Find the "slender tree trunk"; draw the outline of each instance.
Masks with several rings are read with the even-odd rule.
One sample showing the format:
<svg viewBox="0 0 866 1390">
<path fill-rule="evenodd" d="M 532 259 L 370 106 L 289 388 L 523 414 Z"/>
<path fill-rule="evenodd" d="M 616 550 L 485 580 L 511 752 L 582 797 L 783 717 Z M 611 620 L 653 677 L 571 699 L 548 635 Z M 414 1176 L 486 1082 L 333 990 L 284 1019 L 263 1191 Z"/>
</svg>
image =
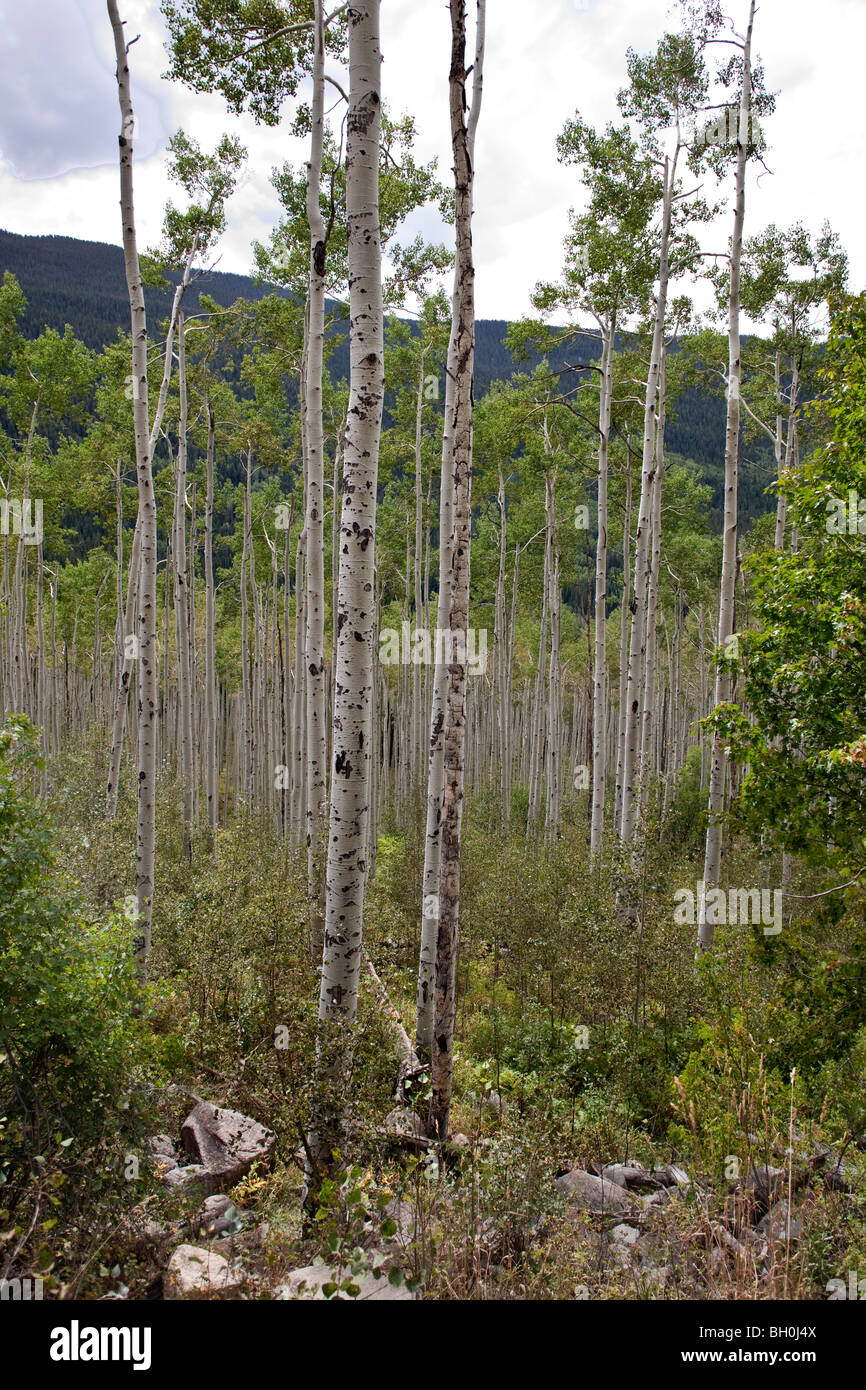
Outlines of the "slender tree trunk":
<svg viewBox="0 0 866 1390">
<path fill-rule="evenodd" d="M 356 1019 L 361 962 L 370 782 L 373 686 L 374 574 L 377 471 L 384 393 L 384 346 L 378 187 L 381 119 L 379 0 L 358 0 L 349 14 L 350 105 L 347 123 L 346 182 L 350 300 L 350 398 L 345 440 L 341 518 L 337 665 L 333 717 L 333 749 L 326 885 L 325 935 L 320 989 L 318 1070 L 321 1084 L 310 1151 L 313 1162 L 307 1176 L 308 1197 L 318 1174 L 330 1163 L 332 1150 L 340 1148 L 348 1042 L 340 1025 L 352 1025 Z"/>
<path fill-rule="evenodd" d="M 308 783 L 306 832 L 311 949 L 313 961 L 321 959 L 324 942 L 324 895 L 323 862 L 327 801 L 327 752 L 324 630 L 325 600 L 324 567 L 324 437 L 322 405 L 325 299 L 326 229 L 320 206 L 320 193 L 324 128 L 324 25 L 322 0 L 315 1 L 313 81 L 311 116 L 311 147 L 307 173 L 306 208 L 310 237 L 307 314 L 306 370 L 304 376 L 304 399 L 306 454 L 307 610 L 306 641 L 307 774 Z"/>
<path fill-rule="evenodd" d="M 426 348 L 422 348 L 420 355 L 419 372 L 416 406 L 414 452 L 415 456 L 415 518 L 413 568 L 413 619 L 416 630 L 424 626 L 424 610 L 422 594 L 423 505 L 423 479 L 422 434 L 424 373 Z M 413 788 L 421 784 L 424 772 L 424 710 L 422 696 L 422 665 L 417 659 L 412 666 L 411 756 L 412 782 Z"/>
<path fill-rule="evenodd" d="M 615 810 L 614 817 L 615 833 L 619 833 L 621 821 L 623 798 L 623 776 L 624 752 L 627 722 L 626 717 L 626 697 L 628 666 L 628 648 L 631 574 L 630 563 L 632 496 L 631 457 L 629 453 L 626 468 L 626 495 L 623 530 L 623 589 L 620 608 L 618 731 L 617 744 L 617 758 L 615 780 Z"/>
<path fill-rule="evenodd" d="M 120 672 L 116 679 L 114 718 L 107 791 L 107 813 L 110 820 L 116 818 L 120 767 L 126 730 L 129 690 L 137 643 L 128 641 L 135 633 L 141 541 L 140 523 L 137 517 L 134 539 L 126 606 L 119 655 Z M 148 454 L 152 460 L 164 416 L 172 372 L 172 349 L 183 296 L 189 283 L 190 272 L 197 245 L 195 238 L 174 294 L 163 356 L 163 373 L 149 437 Z M 133 379 L 133 391 L 139 389 Z"/>
<path fill-rule="evenodd" d="M 595 634 L 593 680 L 593 737 L 592 810 L 590 852 L 592 861 L 596 863 L 602 850 L 604 819 L 606 768 L 607 675 L 606 631 L 607 611 L 607 558 L 609 442 L 612 396 L 612 361 L 615 348 L 616 321 L 615 314 L 606 326 L 603 349 L 599 412 L 599 437 L 595 595 Z"/>
<path fill-rule="evenodd" d="M 134 210 L 132 141 L 134 122 L 126 44 L 116 0 L 106 0 L 114 35 L 117 67 L 117 82 L 122 128 L 119 138 L 121 200 L 124 261 L 131 316 L 133 403 L 141 542 L 141 561 L 139 578 L 138 723 L 137 934 L 135 953 L 140 972 L 146 977 L 150 954 L 154 882 L 157 738 L 158 724 L 156 669 L 156 574 L 157 554 L 156 505 L 153 484 L 148 420 L 146 311 L 138 255 Z"/>
<path fill-rule="evenodd" d="M 658 387 L 662 353 L 664 348 L 664 329 L 669 276 L 669 249 L 677 151 L 672 162 L 665 160 L 664 198 L 658 285 L 651 359 L 645 398 L 641 488 L 636 538 L 632 603 L 632 617 L 625 699 L 625 733 L 623 749 L 621 839 L 628 844 L 634 834 L 636 811 L 636 779 L 639 772 L 639 745 L 641 704 L 645 670 L 647 580 L 655 458 Z"/>
<path fill-rule="evenodd" d="M 181 311 L 178 323 L 178 374 L 179 408 L 178 442 L 174 513 L 173 582 L 180 755 L 183 807 L 182 849 L 185 858 L 191 860 L 194 782 L 192 705 L 194 696 L 190 652 L 190 636 L 186 533 L 187 432 L 188 412 L 184 317 Z"/>
<path fill-rule="evenodd" d="M 739 111 L 734 224 L 731 245 L 729 312 L 729 357 L 725 464 L 725 510 L 717 646 L 724 649 L 733 633 L 737 560 L 738 514 L 738 484 L 741 364 L 740 350 L 740 270 L 745 208 L 745 177 L 750 125 L 751 91 L 751 47 L 755 0 L 751 0 L 743 58 L 743 79 Z M 720 874 L 723 827 L 720 819 L 724 806 L 726 763 L 724 741 L 716 731 L 712 741 L 706 841 L 703 879 L 707 890 L 718 886 Z M 712 949 L 715 924 L 707 920 L 705 896 L 700 905 L 698 932 L 698 953 Z M 717 663 L 714 698 L 716 708 L 730 699 L 731 679 L 728 666 Z"/>
<path fill-rule="evenodd" d="M 448 1137 L 453 1071 L 456 970 L 459 919 L 464 758 L 466 665 L 469 619 L 472 447 L 472 391 L 475 338 L 474 271 L 471 225 L 474 175 L 474 145 L 482 93 L 485 17 L 485 0 L 478 0 L 472 106 L 466 117 L 466 0 L 451 0 L 452 53 L 449 83 L 452 144 L 455 180 L 456 270 L 451 333 L 455 343 L 456 376 L 451 427 L 451 456 L 447 463 L 454 476 L 454 533 L 451 558 L 449 629 L 451 644 L 444 726 L 445 778 L 442 821 L 438 927 L 436 949 L 433 1045 L 431 1060 L 431 1096 L 427 1132 L 445 1142 Z"/>
<path fill-rule="evenodd" d="M 652 759 L 652 743 L 656 726 L 656 721 L 657 619 L 661 553 L 662 491 L 664 472 L 664 440 L 666 409 L 666 347 L 663 342 L 659 378 L 659 399 L 656 434 L 655 473 L 652 500 L 652 530 L 650 562 L 648 574 L 646 655 L 640 743 L 640 815 L 644 816 L 648 802 L 650 773 L 655 770 Z"/>
<path fill-rule="evenodd" d="M 205 614 L 205 733 L 204 746 L 205 768 L 205 789 L 208 823 L 212 837 L 216 830 L 218 818 L 217 706 L 217 693 L 215 647 L 215 598 L 213 564 L 213 521 L 214 499 L 215 433 L 215 416 L 212 403 L 208 399 L 206 406 L 208 425 L 206 456 L 206 490 L 204 540 Z"/>
</svg>

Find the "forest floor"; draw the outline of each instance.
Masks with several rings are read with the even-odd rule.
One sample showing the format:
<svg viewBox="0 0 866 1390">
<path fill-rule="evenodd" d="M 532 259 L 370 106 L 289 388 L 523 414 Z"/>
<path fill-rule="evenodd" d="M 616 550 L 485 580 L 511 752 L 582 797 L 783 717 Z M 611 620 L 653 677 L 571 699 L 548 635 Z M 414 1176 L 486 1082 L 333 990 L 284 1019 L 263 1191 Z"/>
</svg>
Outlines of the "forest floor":
<svg viewBox="0 0 866 1390">
<path fill-rule="evenodd" d="M 465 823 L 453 1110 L 445 1147 L 425 1141 L 426 1078 L 397 1101 L 398 1061 L 389 1009 L 365 973 L 348 1091 L 346 1161 L 321 1191 L 316 1221 L 302 1221 L 303 1147 L 314 1073 L 317 979 L 310 952 L 303 862 L 276 833 L 257 823 L 236 823 L 194 843 L 192 863 L 183 858 L 174 782 L 166 776 L 160 790 L 160 837 L 152 970 L 145 1003 L 133 1017 L 111 1017 L 119 1108 L 105 1109 L 97 1136 L 53 1151 L 35 1190 L 43 1203 L 54 1172 L 63 1190 L 48 1232 L 37 1225 L 18 1269 L 42 1270 L 59 1296 L 97 1298 L 356 1296 L 447 1299 L 781 1299 L 841 1297 L 866 1266 L 866 1039 L 839 1008 L 831 964 L 844 959 L 846 924 L 810 918 L 807 939 L 788 929 L 783 942 L 743 928 L 720 929 L 712 962 L 695 969 L 693 930 L 673 920 L 674 892 L 700 877 L 699 821 L 687 788 L 631 881 L 615 859 L 590 869 L 584 803 L 568 805 L 562 837 L 553 844 L 527 839 L 517 801 L 512 829 L 495 825 L 482 795 L 469 800 Z M 124 920 L 135 806 L 127 791 L 113 826 L 100 812 L 102 748 L 68 754 L 52 804 L 54 876 L 77 897 L 82 921 Z M 413 1035 L 423 828 L 417 805 L 385 824 L 367 897 L 365 948 L 409 1034 Z M 733 882 L 760 882 L 761 864 L 746 845 L 729 850 Z M 188 1135 L 188 1116 L 199 1103 L 218 1108 L 216 1140 Z M 616 905 L 624 881 L 637 908 L 626 921 Z M 240 1144 L 241 1160 L 234 1169 L 218 1157 Z"/>
</svg>

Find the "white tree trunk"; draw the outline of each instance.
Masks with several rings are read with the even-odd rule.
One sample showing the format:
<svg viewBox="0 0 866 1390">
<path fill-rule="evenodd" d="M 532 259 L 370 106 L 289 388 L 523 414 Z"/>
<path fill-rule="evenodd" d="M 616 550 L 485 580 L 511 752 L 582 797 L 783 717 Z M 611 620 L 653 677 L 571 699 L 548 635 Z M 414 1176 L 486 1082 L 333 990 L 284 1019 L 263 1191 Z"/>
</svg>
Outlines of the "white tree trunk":
<svg viewBox="0 0 866 1390">
<path fill-rule="evenodd" d="M 442 816 L 439 913 L 436 949 L 433 1042 L 431 1058 L 431 1097 L 427 1132 L 445 1142 L 448 1136 L 453 1070 L 453 1044 L 460 893 L 460 849 L 463 800 L 466 666 L 468 636 L 471 518 L 472 430 L 472 390 L 475 338 L 474 272 L 471 227 L 474 177 L 474 144 L 482 93 L 485 19 L 485 0 L 478 0 L 472 104 L 466 119 L 466 27 L 465 0 L 451 0 L 452 53 L 449 84 L 452 144 L 455 180 L 456 267 L 451 335 L 456 347 L 456 375 L 451 426 L 451 457 L 447 464 L 454 477 L 454 525 L 451 561 L 449 629 L 452 645 L 446 698 L 444 728 L 445 782 Z"/>
<path fill-rule="evenodd" d="M 640 714 L 645 671 L 647 578 L 654 476 L 658 387 L 661 358 L 664 346 L 664 328 L 669 276 L 669 248 L 674 185 L 677 157 L 676 153 L 672 163 L 665 159 L 664 196 L 657 295 L 651 361 L 646 385 L 641 487 L 635 549 L 631 628 L 625 698 L 625 734 L 623 746 L 621 839 L 628 844 L 634 834 L 637 801 L 635 782 L 640 770 L 639 759 Z"/>
<path fill-rule="evenodd" d="M 346 171 L 350 297 L 350 399 L 345 439 L 341 517 L 337 665 L 333 719 L 333 751 L 327 871 L 325 936 L 319 1008 L 320 1022 L 355 1021 L 362 945 L 373 694 L 374 554 L 378 454 L 384 392 L 383 314 L 378 196 L 379 145 L 381 120 L 379 21 L 379 0 L 360 0 L 350 13 L 350 105 L 347 128 Z"/>
<path fill-rule="evenodd" d="M 616 321 L 614 316 L 605 328 L 599 407 L 599 436 L 595 597 L 595 633 L 593 679 L 593 736 L 592 809 L 590 847 L 591 860 L 596 863 L 602 850 L 603 836 L 606 774 L 607 679 L 606 625 L 607 575 L 608 483 L 609 441 L 612 398 L 612 365 L 615 346 Z"/>
<path fill-rule="evenodd" d="M 126 44 L 116 0 L 106 0 L 114 36 L 117 67 L 116 72 L 122 127 L 119 139 L 122 229 L 125 271 L 131 312 L 133 401 L 141 547 L 141 562 L 138 590 L 139 631 L 138 658 L 138 720 L 137 917 L 138 931 L 135 950 L 139 971 L 146 976 L 150 956 L 155 854 L 156 766 L 158 721 L 156 667 L 156 593 L 157 533 L 148 420 L 146 311 L 138 255 L 134 210 L 132 137 L 134 122 Z"/>
<path fill-rule="evenodd" d="M 729 311 L 729 354 L 725 470 L 725 510 L 717 646 L 724 649 L 734 630 L 735 587 L 737 564 L 738 508 L 738 482 L 741 366 L 740 347 L 740 269 L 745 209 L 745 176 L 750 126 L 751 90 L 751 46 L 755 0 L 751 0 L 743 58 L 743 78 L 739 113 L 734 222 L 731 244 Z M 711 754 L 707 828 L 703 879 L 707 890 L 716 887 L 720 876 L 722 841 L 721 815 L 724 809 L 726 762 L 724 743 L 719 734 L 714 732 Z M 705 896 L 701 902 L 698 927 L 698 953 L 712 949 L 715 924 L 707 920 Z M 727 667 L 717 665 L 714 698 L 714 706 L 727 702 L 731 694 L 731 679 Z"/>
<path fill-rule="evenodd" d="M 306 825 L 311 948 L 314 961 L 321 958 L 323 943 L 324 882 L 322 873 L 326 804 L 326 772 L 327 750 L 324 634 L 325 587 L 324 582 L 324 438 L 322 404 L 325 298 L 325 226 L 320 207 L 320 192 L 324 127 L 324 29 L 322 0 L 315 0 L 313 85 L 311 115 L 311 146 L 307 174 L 306 208 L 310 237 L 303 410 L 305 418 L 307 570 L 307 616 L 305 645 L 307 761 L 308 788 Z"/>
</svg>

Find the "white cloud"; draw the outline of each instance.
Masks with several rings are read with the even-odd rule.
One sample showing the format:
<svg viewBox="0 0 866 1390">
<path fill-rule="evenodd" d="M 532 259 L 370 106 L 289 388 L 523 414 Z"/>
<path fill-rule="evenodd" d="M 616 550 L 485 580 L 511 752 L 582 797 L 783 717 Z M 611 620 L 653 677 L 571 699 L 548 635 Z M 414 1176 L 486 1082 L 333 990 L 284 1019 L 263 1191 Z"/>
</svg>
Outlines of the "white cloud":
<svg viewBox="0 0 866 1390">
<path fill-rule="evenodd" d="M 648 49 L 675 18 L 662 0 L 549 0 L 490 0 L 484 98 L 477 146 L 476 246 L 478 314 L 487 317 L 515 317 L 527 311 L 534 282 L 557 274 L 569 207 L 581 201 L 575 171 L 557 165 L 555 136 L 576 108 L 597 126 L 617 117 L 616 90 L 625 82 L 625 47 Z M 19 233 L 61 233 L 119 243 L 116 158 L 117 113 L 111 35 L 103 0 L 44 0 L 30 11 L 17 0 L 0 0 L 0 22 L 8 50 L 4 81 L 14 100 L 0 119 L 0 192 L 3 225 Z M 767 161 L 772 174 L 749 179 L 746 234 L 768 225 L 802 220 L 815 231 L 827 217 L 850 252 L 854 283 L 866 283 L 866 253 L 862 236 L 864 137 L 861 70 L 866 41 L 866 7 L 861 0 L 764 0 L 756 19 L 755 42 L 771 89 L 780 89 L 777 114 L 764 123 L 771 146 Z M 252 239 L 264 240 L 280 216 L 269 170 L 286 159 L 301 164 L 305 149 L 284 132 L 227 115 L 219 97 L 197 95 L 165 81 L 164 25 L 157 0 L 124 0 L 129 34 L 141 33 L 131 55 L 134 92 L 141 119 L 140 155 L 181 125 L 205 145 L 212 145 L 224 129 L 239 132 L 251 151 L 249 180 L 230 205 L 228 230 L 221 248 L 221 269 L 249 273 Z M 451 176 L 447 82 L 450 42 L 447 7 L 441 0 L 388 0 L 382 7 L 383 93 L 393 112 L 412 111 L 418 123 L 418 158 L 438 156 L 443 180 Z M 164 201 L 172 194 L 159 157 L 143 158 L 135 171 L 141 244 L 158 239 Z M 705 249 L 719 251 L 728 244 L 730 213 L 701 233 Z M 730 0 L 737 20 L 744 18 L 744 0 Z M 43 36 L 52 35 L 47 63 Z"/>
</svg>

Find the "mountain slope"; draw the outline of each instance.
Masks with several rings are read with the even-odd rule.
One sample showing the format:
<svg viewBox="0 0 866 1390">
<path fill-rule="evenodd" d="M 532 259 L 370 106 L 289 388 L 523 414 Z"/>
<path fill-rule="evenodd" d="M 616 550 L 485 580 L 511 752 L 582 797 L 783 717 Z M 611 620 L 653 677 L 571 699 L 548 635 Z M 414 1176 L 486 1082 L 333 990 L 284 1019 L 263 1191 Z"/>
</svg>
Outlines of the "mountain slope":
<svg viewBox="0 0 866 1390">
<path fill-rule="evenodd" d="M 129 327 L 129 316 L 122 252 L 119 246 L 60 236 L 23 236 L 0 230 L 0 274 L 8 269 L 18 277 L 29 304 L 21 326 L 28 337 L 38 335 L 46 325 L 61 331 L 67 322 L 89 347 L 99 349 Z M 712 522 L 718 529 L 723 479 L 725 403 L 689 389 L 677 404 L 677 420 L 668 422 L 666 441 L 671 451 L 694 460 L 714 490 Z M 477 326 L 475 398 L 483 396 L 494 380 L 507 379 L 513 371 L 531 369 L 515 362 L 505 345 L 507 323 L 503 320 L 479 320 Z M 254 300 L 272 292 L 272 287 L 255 284 L 250 278 L 214 270 L 197 279 L 195 291 L 204 291 L 225 307 L 241 296 Z M 755 469 L 744 463 L 741 487 L 741 501 L 744 520 L 769 509 L 771 502 L 761 494 L 769 479 L 763 464 Z M 553 366 L 562 366 L 566 360 L 590 360 L 598 356 L 598 343 L 587 335 L 551 357 Z M 348 376 L 348 345 L 344 338 L 335 348 L 328 367 L 335 379 Z M 149 314 L 153 320 L 167 315 L 170 308 L 170 292 L 146 291 Z"/>
</svg>

